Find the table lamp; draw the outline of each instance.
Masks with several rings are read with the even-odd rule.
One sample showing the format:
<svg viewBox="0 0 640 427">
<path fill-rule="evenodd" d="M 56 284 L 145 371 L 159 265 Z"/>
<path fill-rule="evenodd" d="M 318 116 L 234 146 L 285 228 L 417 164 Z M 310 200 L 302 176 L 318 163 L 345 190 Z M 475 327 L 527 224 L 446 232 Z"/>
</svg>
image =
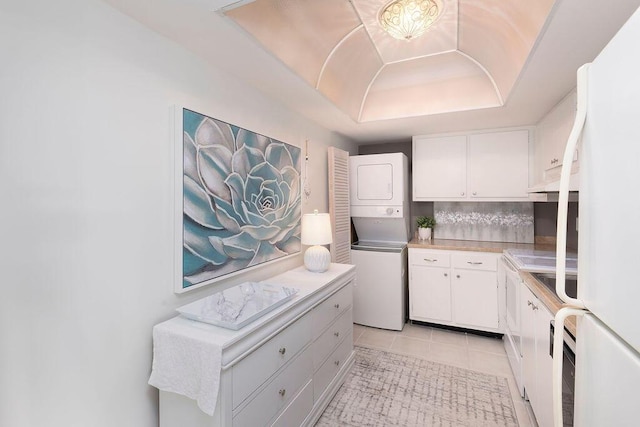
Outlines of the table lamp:
<svg viewBox="0 0 640 427">
<path fill-rule="evenodd" d="M 301 229 L 301 243 L 305 245 L 313 245 L 305 251 L 304 258 L 304 264 L 307 270 L 314 272 L 323 272 L 328 269 L 331 261 L 331 256 L 329 251 L 325 246 L 318 246 L 328 244 L 332 242 L 332 233 L 329 213 L 320 213 L 316 210 L 311 214 L 304 214 L 302 218 Z"/>
</svg>

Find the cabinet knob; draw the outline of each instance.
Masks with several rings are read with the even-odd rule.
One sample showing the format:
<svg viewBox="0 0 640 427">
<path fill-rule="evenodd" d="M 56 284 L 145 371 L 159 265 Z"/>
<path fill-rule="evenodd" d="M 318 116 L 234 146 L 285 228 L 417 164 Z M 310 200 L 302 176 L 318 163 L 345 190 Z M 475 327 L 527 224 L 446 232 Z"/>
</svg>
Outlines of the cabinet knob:
<svg viewBox="0 0 640 427">
<path fill-rule="evenodd" d="M 341 308 L 340 307 L 340 304 L 338 303 L 333 306 L 337 309 Z"/>
<path fill-rule="evenodd" d="M 455 278 L 458 278 L 459 280 L 460 276 L 459 274 L 455 276 L 457 277 Z"/>
<path fill-rule="evenodd" d="M 283 355 L 286 353 L 286 349 L 287 348 L 283 347 L 279 349 L 279 352 L 282 356 Z"/>
<path fill-rule="evenodd" d="M 477 196 L 477 191 L 476 193 L 475 191 L 471 194 L 475 196 L 476 194 Z"/>
<path fill-rule="evenodd" d="M 531 306 L 533 303 L 532 302 L 528 300 L 527 303 L 528 306 Z"/>
<path fill-rule="evenodd" d="M 284 397 L 285 393 L 286 393 L 286 389 L 280 389 L 278 393 L 279 393 L 280 396 Z"/>
<path fill-rule="evenodd" d="M 460 195 L 463 196 L 466 194 L 463 192 L 461 192 Z"/>
<path fill-rule="evenodd" d="M 337 360 L 333 362 L 335 363 L 334 364 L 337 366 L 339 366 L 340 362 L 341 361 Z"/>
<path fill-rule="evenodd" d="M 534 312 L 536 310 L 538 310 L 538 306 L 534 304 L 532 304 Z"/>
<path fill-rule="evenodd" d="M 334 332 L 334 336 L 337 337 L 339 337 L 339 332 Z"/>
<path fill-rule="evenodd" d="M 448 277 L 448 273 L 444 273 L 444 277 Z"/>
</svg>

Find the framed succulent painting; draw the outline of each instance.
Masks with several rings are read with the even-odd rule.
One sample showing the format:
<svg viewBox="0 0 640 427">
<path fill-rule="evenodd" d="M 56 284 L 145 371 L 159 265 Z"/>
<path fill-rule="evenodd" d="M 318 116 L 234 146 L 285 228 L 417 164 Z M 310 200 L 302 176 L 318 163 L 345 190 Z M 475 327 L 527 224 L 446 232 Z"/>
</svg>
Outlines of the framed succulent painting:
<svg viewBox="0 0 640 427">
<path fill-rule="evenodd" d="M 301 193 L 300 188 L 301 148 L 253 132 L 182 107 L 175 107 L 176 151 L 176 292 L 180 293 L 207 285 L 250 268 L 300 252 Z"/>
</svg>

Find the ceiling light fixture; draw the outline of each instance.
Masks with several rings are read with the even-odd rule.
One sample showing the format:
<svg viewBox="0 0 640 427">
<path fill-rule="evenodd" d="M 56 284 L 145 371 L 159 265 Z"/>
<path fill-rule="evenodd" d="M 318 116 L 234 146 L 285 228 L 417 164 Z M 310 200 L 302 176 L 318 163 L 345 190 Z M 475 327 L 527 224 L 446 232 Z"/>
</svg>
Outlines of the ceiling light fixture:
<svg viewBox="0 0 640 427">
<path fill-rule="evenodd" d="M 411 40 L 423 34 L 437 19 L 441 11 L 441 4 L 436 0 L 394 0 L 383 8 L 379 16 L 379 21 L 385 31 L 386 31 L 393 37 L 400 40 Z"/>
</svg>

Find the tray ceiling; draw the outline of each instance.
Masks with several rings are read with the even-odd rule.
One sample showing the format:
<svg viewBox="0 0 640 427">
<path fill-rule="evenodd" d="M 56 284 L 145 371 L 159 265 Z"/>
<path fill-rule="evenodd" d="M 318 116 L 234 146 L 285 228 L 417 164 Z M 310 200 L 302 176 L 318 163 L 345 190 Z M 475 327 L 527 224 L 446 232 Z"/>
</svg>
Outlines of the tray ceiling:
<svg viewBox="0 0 640 427">
<path fill-rule="evenodd" d="M 395 39 L 384 31 L 377 20 L 388 0 L 257 0 L 234 8 L 224 10 L 224 14 L 250 34 L 269 52 L 280 60 L 356 122 L 366 122 L 502 106 L 508 98 L 553 7 L 554 0 L 521 1 L 471 0 L 442 0 L 443 10 L 438 19 L 423 36 L 408 41 Z"/>
<path fill-rule="evenodd" d="M 233 2 L 241 8 L 258 2 L 246 0 L 103 0 L 113 7 L 195 54 L 211 66 L 210 72 L 254 88 L 272 102 L 272 108 L 285 108 L 360 143 L 407 141 L 413 135 L 511 127 L 535 124 L 574 87 L 577 68 L 595 57 L 640 4 L 640 0 L 617 0 L 604 6 L 599 0 L 556 0 L 554 4 L 516 0 L 461 0 L 455 3 L 459 19 L 455 49 L 448 49 L 446 34 L 436 40 L 434 29 L 412 43 L 399 44 L 404 52 L 384 46 L 399 46 L 376 27 L 367 29 L 363 2 L 324 0 L 279 0 L 281 8 L 328 7 L 335 3 L 344 13 L 333 15 L 313 12 L 313 28 L 325 22 L 322 36 L 314 36 L 304 28 L 288 28 L 296 25 L 286 19 L 288 11 L 273 15 L 283 20 L 272 31 L 304 34 L 281 59 L 223 11 Z M 375 49 L 363 51 L 364 60 L 356 60 L 337 45 L 344 38 L 343 44 L 355 43 L 362 34 Z M 412 50 L 426 49 L 426 45 L 443 50 L 440 54 L 415 54 Z M 344 76 L 351 77 L 350 67 L 354 73 L 363 76 L 363 81 L 339 81 Z M 373 66 L 368 61 L 379 64 L 380 73 L 368 71 Z M 322 84 L 318 87 L 318 78 L 326 61 Z M 366 103 L 353 94 L 361 96 L 368 89 Z M 354 111 L 361 115 L 359 123 L 351 117 Z M 399 117 L 386 120 L 372 120 L 376 117 Z M 340 61 L 352 61 L 350 66 L 341 66 Z M 415 59 L 400 61 L 401 54 Z M 467 62 L 454 56 L 466 56 Z M 264 102 L 252 96 L 252 102 Z M 388 41 L 375 40 L 382 36 Z"/>
</svg>

